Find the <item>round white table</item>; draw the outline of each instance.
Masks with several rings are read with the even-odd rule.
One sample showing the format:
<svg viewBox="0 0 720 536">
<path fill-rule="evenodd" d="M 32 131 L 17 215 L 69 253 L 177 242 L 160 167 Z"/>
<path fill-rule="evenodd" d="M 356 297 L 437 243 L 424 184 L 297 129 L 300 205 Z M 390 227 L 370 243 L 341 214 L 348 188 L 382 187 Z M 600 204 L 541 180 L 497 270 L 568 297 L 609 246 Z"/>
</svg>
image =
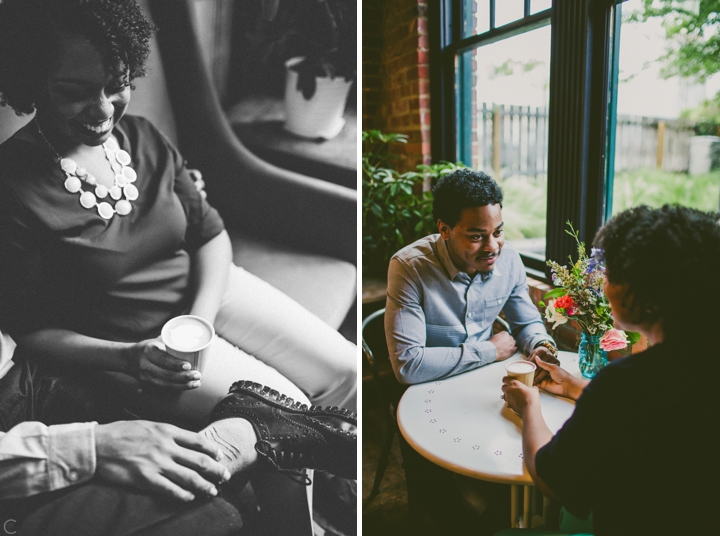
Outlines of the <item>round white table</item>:
<svg viewBox="0 0 720 536">
<path fill-rule="evenodd" d="M 532 486 L 532 481 L 523 461 L 521 433 L 522 420 L 501 399 L 502 377 L 506 375 L 505 366 L 510 361 L 521 359 L 521 355 L 517 354 L 505 361 L 493 363 L 478 369 L 446 379 L 414 385 L 408 388 L 402 397 L 397 410 L 397 421 L 402 434 L 412 448 L 434 463 L 456 473 L 488 481 L 513 485 L 513 527 L 518 525 L 517 505 L 520 486 Z M 552 395 L 541 390 L 542 413 L 551 431 L 555 434 L 574 411 L 574 401 Z M 559 358 L 562 367 L 580 378 L 577 353 L 560 351 Z M 529 490 L 525 490 L 524 505 L 524 519 L 531 519 Z"/>
</svg>

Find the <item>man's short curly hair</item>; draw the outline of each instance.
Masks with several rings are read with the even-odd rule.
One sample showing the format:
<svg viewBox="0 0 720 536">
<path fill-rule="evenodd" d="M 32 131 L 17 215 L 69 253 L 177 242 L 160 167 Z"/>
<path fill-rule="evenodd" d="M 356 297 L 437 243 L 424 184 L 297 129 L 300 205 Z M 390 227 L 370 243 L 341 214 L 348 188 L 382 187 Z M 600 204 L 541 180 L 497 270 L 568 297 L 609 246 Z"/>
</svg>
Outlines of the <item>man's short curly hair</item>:
<svg viewBox="0 0 720 536">
<path fill-rule="evenodd" d="M 115 77 L 122 78 L 129 73 L 129 82 L 146 74 L 146 63 L 150 50 L 149 42 L 154 30 L 153 25 L 147 20 L 134 0 L 4 0 L 0 5 L 0 103 L 11 106 L 18 115 L 32 113 L 39 99 L 57 50 L 60 35 L 79 35 L 88 39 L 102 54 L 107 68 Z"/>
<path fill-rule="evenodd" d="M 433 215 L 435 220 L 441 220 L 450 227 L 454 227 L 460 219 L 462 209 L 497 204 L 502 208 L 503 195 L 502 191 L 496 182 L 485 173 L 467 168 L 462 168 L 441 178 L 433 189 Z"/>
<path fill-rule="evenodd" d="M 720 267 L 720 214 L 701 211 L 681 206 L 666 205 L 659 209 L 652 209 L 646 206 L 635 207 L 618 214 L 599 230 L 594 240 L 595 246 L 603 250 L 608 279 L 611 283 L 628 285 L 632 319 L 641 323 L 662 320 L 665 339 L 684 337 L 703 338 L 717 330 L 720 323 L 720 279 L 717 274 Z"/>
</svg>

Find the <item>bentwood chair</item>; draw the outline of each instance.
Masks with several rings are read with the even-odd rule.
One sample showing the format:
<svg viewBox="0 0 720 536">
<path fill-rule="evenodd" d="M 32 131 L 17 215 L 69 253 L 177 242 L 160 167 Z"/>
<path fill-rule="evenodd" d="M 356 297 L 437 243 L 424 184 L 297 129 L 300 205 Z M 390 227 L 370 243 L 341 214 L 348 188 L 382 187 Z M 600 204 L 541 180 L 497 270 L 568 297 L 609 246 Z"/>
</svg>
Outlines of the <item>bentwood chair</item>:
<svg viewBox="0 0 720 536">
<path fill-rule="evenodd" d="M 377 495 L 386 469 L 393 440 L 399 431 L 396 418 L 397 405 L 406 387 L 400 384 L 396 379 L 391 368 L 385 336 L 384 321 L 385 309 L 381 309 L 366 317 L 362 324 L 362 345 L 364 354 L 370 367 L 385 421 L 385 434 L 370 496 L 370 500 Z"/>
</svg>

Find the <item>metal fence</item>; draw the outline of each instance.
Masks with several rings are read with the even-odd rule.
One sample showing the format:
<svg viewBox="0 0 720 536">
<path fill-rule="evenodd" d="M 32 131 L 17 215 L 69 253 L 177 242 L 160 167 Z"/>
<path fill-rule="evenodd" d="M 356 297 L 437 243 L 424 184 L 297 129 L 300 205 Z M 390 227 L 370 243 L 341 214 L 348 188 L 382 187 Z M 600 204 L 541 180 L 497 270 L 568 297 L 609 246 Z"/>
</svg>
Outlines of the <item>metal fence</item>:
<svg viewBox="0 0 720 536">
<path fill-rule="evenodd" d="M 472 151 L 472 167 L 491 170 L 494 177 L 521 176 L 545 176 L 547 171 L 548 111 L 546 107 L 517 106 L 513 105 L 491 105 L 484 102 L 478 110 L 473 130 Z M 654 168 L 677 172 L 687 171 L 689 166 L 689 140 L 694 134 L 694 123 L 677 120 L 631 116 L 618 116 L 616 128 L 615 172 L 643 168 Z"/>
</svg>

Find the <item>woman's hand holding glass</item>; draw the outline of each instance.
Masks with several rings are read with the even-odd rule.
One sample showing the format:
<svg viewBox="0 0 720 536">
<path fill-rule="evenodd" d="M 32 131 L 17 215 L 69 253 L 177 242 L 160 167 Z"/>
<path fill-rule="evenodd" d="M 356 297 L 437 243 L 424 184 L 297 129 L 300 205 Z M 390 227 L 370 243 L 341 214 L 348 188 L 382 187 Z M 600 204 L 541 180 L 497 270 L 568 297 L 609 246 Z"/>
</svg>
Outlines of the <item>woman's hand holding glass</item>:
<svg viewBox="0 0 720 536">
<path fill-rule="evenodd" d="M 134 344 L 130 348 L 130 372 L 141 384 L 150 385 L 171 390 L 180 391 L 194 389 L 200 386 L 201 378 L 200 372 L 191 369 L 191 363 L 176 358 L 165 351 L 165 347 L 159 338 L 145 340 Z"/>
</svg>

